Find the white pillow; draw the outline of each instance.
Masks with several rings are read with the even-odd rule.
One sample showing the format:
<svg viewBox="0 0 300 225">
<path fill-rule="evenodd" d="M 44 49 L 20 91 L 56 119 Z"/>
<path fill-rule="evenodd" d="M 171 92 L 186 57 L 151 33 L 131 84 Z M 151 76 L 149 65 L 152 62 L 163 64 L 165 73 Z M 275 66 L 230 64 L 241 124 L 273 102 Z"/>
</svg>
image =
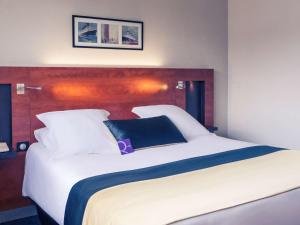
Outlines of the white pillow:
<svg viewBox="0 0 300 225">
<path fill-rule="evenodd" d="M 40 143 L 44 145 L 44 146 L 51 145 L 49 142 L 50 141 L 48 137 L 49 137 L 49 132 L 48 128 L 44 127 L 45 128 L 41 128 L 34 131 L 34 135 L 36 140 Z"/>
<path fill-rule="evenodd" d="M 181 132 L 186 139 L 190 140 L 198 136 L 207 135 L 211 133 L 195 119 L 188 113 L 179 107 L 178 107 L 174 105 L 153 105 L 151 106 L 147 106 L 133 107 L 132 112 L 143 118 L 165 115 L 174 123 Z"/>
<path fill-rule="evenodd" d="M 61 158 L 68 155 L 83 153 L 95 153 L 102 154 L 119 153 L 116 145 L 112 145 L 109 139 L 109 135 L 111 135 L 108 128 L 104 125 L 103 121 L 108 120 L 109 112 L 104 110 L 85 109 L 81 110 L 74 110 L 50 112 L 37 115 L 37 118 L 44 123 L 48 130 L 47 135 L 48 141 L 43 142 L 46 148 L 55 151 L 55 158 Z"/>
</svg>

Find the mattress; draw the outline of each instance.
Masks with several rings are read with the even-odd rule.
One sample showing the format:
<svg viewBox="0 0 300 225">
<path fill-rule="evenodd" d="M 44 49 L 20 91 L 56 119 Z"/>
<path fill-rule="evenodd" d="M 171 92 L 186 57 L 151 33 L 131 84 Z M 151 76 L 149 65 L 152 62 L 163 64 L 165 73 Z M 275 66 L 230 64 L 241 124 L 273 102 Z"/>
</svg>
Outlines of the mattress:
<svg viewBox="0 0 300 225">
<path fill-rule="evenodd" d="M 23 191 L 23 195 L 29 197 L 33 200 L 59 224 L 63 224 L 66 204 L 69 193 L 73 185 L 79 181 L 86 178 L 98 175 L 115 172 L 143 168 L 194 157 L 208 155 L 220 152 L 254 146 L 254 144 L 227 139 L 211 134 L 212 135 L 203 136 L 196 138 L 187 143 L 145 149 L 125 156 L 117 155 L 98 155 L 86 154 L 76 155 L 64 159 L 56 160 L 52 159 L 52 154 L 51 150 L 45 149 L 41 144 L 37 143 L 33 144 L 28 151 L 26 159 L 26 164 Z M 207 221 L 212 221 L 215 225 L 219 217 L 222 222 L 222 212 L 216 212 L 214 213 L 189 219 L 175 223 L 176 224 L 211 224 Z M 233 208 L 224 210 L 226 215 L 234 214 L 235 210 Z M 282 198 L 288 202 L 290 195 L 285 193 Z M 264 199 L 256 202 L 267 202 L 271 199 Z M 238 206 L 240 212 L 244 206 Z M 277 199 L 272 198 L 270 204 Z M 263 203 L 255 203 L 261 204 L 264 209 L 265 207 Z M 254 205 L 253 209 L 259 208 Z M 243 214 L 237 213 L 240 217 Z M 249 207 L 254 203 L 249 203 Z M 300 193 L 297 190 L 296 195 Z M 223 224 L 218 222 L 217 224 Z"/>
<path fill-rule="evenodd" d="M 300 224 L 300 216 L 299 212 L 300 206 L 300 188 L 295 190 L 291 191 L 271 197 L 245 204 L 230 208 L 207 214 L 172 223 L 172 225 L 296 225 Z"/>
</svg>

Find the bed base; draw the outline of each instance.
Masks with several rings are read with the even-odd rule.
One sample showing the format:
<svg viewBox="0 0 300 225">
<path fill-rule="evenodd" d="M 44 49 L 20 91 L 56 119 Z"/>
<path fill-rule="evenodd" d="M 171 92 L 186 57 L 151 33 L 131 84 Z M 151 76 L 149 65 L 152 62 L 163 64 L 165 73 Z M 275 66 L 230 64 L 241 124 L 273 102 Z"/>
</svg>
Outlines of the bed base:
<svg viewBox="0 0 300 225">
<path fill-rule="evenodd" d="M 36 206 L 39 219 L 40 219 L 41 225 L 59 225 L 59 224 L 55 222 L 55 220 L 50 217 L 39 205 L 35 203 L 35 207 Z"/>
<path fill-rule="evenodd" d="M 176 225 L 214 225 L 218 224 L 227 225 L 251 225 L 255 224 L 272 225 L 300 225 L 300 216 L 299 212 L 300 206 L 300 188 L 298 188 L 293 190 L 267 198 L 244 204 L 230 208 L 224 209 L 216 212 L 210 213 L 200 216 L 192 217 L 192 218 L 176 222 L 169 224 Z M 36 205 L 41 222 L 42 225 L 58 225 L 53 219 L 36 204 Z"/>
</svg>

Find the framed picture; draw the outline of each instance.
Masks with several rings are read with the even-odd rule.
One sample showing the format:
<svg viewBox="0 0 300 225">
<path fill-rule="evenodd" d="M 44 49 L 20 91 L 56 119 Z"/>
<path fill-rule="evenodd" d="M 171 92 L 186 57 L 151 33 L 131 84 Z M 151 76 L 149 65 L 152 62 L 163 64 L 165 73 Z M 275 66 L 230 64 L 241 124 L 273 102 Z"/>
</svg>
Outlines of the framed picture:
<svg viewBox="0 0 300 225">
<path fill-rule="evenodd" d="M 74 15 L 72 16 L 73 24 L 73 47 L 84 48 L 101 48 L 116 49 L 139 50 L 143 50 L 143 22 L 139 21 L 122 20 L 114 19 L 80 16 Z"/>
</svg>

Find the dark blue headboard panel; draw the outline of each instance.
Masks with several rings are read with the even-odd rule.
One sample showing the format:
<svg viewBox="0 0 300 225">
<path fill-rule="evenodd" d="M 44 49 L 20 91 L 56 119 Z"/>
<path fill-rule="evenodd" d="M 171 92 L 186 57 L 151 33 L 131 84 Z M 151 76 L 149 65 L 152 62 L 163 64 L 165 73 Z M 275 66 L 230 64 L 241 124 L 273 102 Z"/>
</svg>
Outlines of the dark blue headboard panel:
<svg viewBox="0 0 300 225">
<path fill-rule="evenodd" d="M 0 142 L 6 142 L 11 148 L 12 142 L 12 116 L 11 89 L 11 85 L 9 84 L 0 84 Z"/>
<path fill-rule="evenodd" d="M 196 119 L 202 124 L 204 125 L 205 123 L 205 82 L 203 81 L 187 81 L 186 84 L 186 110 Z"/>
</svg>

